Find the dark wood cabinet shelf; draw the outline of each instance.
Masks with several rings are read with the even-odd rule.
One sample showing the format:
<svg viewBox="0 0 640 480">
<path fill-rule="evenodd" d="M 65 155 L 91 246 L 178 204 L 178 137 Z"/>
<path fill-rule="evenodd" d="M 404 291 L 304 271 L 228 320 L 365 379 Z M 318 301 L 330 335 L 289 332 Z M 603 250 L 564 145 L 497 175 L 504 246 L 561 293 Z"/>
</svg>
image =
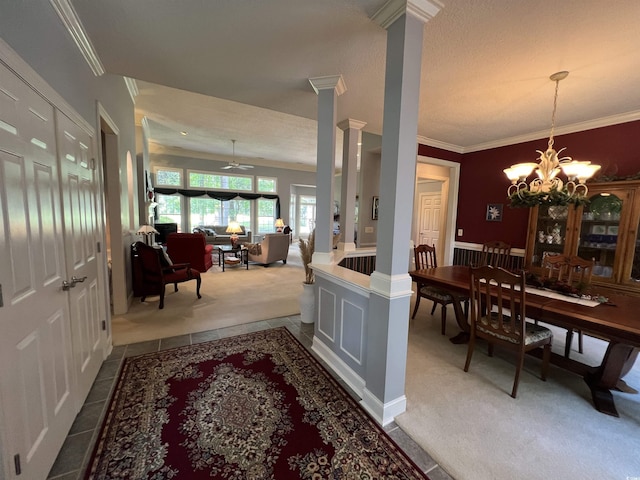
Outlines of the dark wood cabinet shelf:
<svg viewBox="0 0 640 480">
<path fill-rule="evenodd" d="M 567 255 L 578 255 L 587 259 L 594 259 L 598 267 L 593 272 L 601 271 L 608 272 L 607 276 L 594 274 L 592 283 L 640 295 L 640 239 L 637 234 L 640 229 L 640 181 L 627 181 L 588 184 L 590 204 L 578 207 L 570 206 L 566 207 L 566 217 L 562 211 L 558 216 L 558 209 L 563 207 L 552 207 L 554 215 L 550 215 L 549 206 L 537 206 L 530 209 L 525 261 L 527 267 L 539 267 L 544 255 L 559 253 Z M 540 242 L 539 235 L 551 235 L 554 228 L 559 230 L 563 244 Z M 618 205 L 608 213 L 601 208 L 603 204 L 611 204 L 610 198 Z"/>
</svg>

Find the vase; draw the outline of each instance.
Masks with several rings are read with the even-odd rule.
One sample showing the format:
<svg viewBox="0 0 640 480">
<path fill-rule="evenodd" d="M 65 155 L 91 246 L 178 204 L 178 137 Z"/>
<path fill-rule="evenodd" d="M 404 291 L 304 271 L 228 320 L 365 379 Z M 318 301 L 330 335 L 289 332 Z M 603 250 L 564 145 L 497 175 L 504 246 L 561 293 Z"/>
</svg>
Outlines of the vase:
<svg viewBox="0 0 640 480">
<path fill-rule="evenodd" d="M 308 324 L 314 323 L 314 312 L 315 302 L 314 285 L 312 284 L 303 283 L 303 291 L 299 298 L 300 313 L 301 317 L 301 322 Z"/>
</svg>

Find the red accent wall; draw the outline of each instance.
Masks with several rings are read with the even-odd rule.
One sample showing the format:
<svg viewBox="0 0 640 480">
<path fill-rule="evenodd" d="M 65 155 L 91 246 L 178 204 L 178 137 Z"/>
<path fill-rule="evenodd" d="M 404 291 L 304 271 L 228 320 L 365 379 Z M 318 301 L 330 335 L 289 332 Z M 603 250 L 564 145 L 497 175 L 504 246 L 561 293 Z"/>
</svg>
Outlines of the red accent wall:
<svg viewBox="0 0 640 480">
<path fill-rule="evenodd" d="M 509 182 L 502 170 L 513 164 L 521 162 L 537 162 L 537 150 L 546 150 L 548 139 L 532 141 L 493 149 L 463 154 L 459 154 L 421 145 L 418 150 L 419 154 L 455 161 L 461 164 L 457 227 L 464 229 L 464 235 L 455 240 L 473 243 L 481 243 L 491 240 L 502 240 L 511 244 L 513 248 L 525 248 L 526 236 L 529 209 L 509 207 L 506 192 Z M 602 166 L 599 176 L 627 176 L 640 172 L 640 149 L 637 145 L 640 138 L 640 120 L 622 124 L 605 127 L 554 137 L 554 145 L 557 150 L 566 146 L 565 154 L 577 160 L 589 160 Z M 503 204 L 503 220 L 499 222 L 486 221 L 486 210 L 489 203 Z"/>
<path fill-rule="evenodd" d="M 446 150 L 421 144 L 418 144 L 418 155 L 435 158 L 443 160 L 452 161 L 459 163 L 461 163 L 463 156 L 462 154 L 453 152 Z"/>
</svg>

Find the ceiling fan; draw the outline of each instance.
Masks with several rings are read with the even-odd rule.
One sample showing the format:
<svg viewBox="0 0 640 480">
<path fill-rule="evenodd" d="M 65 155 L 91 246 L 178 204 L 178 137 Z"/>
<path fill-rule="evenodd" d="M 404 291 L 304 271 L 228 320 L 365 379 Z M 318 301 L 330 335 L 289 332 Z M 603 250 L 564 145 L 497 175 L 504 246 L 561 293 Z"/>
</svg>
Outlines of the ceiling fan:
<svg viewBox="0 0 640 480">
<path fill-rule="evenodd" d="M 246 170 L 254 168 L 254 166 L 250 165 L 241 164 L 236 161 L 235 158 L 235 144 L 236 140 L 232 138 L 233 150 L 233 160 L 229 162 L 229 164 L 225 166 L 224 166 L 220 168 L 224 170 L 235 169 L 242 170 Z"/>
</svg>

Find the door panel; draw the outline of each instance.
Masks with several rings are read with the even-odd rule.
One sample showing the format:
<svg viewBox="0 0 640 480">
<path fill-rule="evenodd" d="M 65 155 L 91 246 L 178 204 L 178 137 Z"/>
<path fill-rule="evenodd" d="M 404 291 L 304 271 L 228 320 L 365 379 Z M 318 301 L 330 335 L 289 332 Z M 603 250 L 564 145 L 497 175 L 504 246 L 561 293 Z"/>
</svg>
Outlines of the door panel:
<svg viewBox="0 0 640 480">
<path fill-rule="evenodd" d="M 3 367 L 0 385 L 0 401 L 3 410 L 0 428 L 3 464 L 0 473 L 2 478 L 45 478 L 56 457 L 77 412 L 77 405 L 72 399 L 73 383 L 70 342 L 70 319 L 66 293 L 61 288 L 65 266 L 63 253 L 58 171 L 55 150 L 54 108 L 0 63 L 0 225 L 0 283 L 2 287 L 2 303 L 0 307 L 0 363 Z M 22 472 L 18 477 L 14 465 L 14 458 L 18 458 Z"/>
<path fill-rule="evenodd" d="M 61 178 L 65 224 L 64 234 L 65 242 L 66 272 L 69 279 L 76 278 L 80 280 L 68 291 L 72 315 L 71 320 L 71 327 L 75 375 L 77 380 L 77 399 L 83 402 L 91 387 L 102 362 L 103 342 L 107 340 L 101 329 L 102 320 L 106 318 L 103 307 L 99 300 L 98 283 L 98 267 L 97 244 L 99 237 L 96 212 L 97 178 L 92 159 L 92 150 L 93 140 L 91 136 L 62 113 L 56 111 L 58 151 L 61 168 Z"/>
<path fill-rule="evenodd" d="M 420 195 L 420 214 L 419 244 L 425 244 L 438 246 L 440 234 L 441 204 L 441 193 L 425 193 Z"/>
</svg>

